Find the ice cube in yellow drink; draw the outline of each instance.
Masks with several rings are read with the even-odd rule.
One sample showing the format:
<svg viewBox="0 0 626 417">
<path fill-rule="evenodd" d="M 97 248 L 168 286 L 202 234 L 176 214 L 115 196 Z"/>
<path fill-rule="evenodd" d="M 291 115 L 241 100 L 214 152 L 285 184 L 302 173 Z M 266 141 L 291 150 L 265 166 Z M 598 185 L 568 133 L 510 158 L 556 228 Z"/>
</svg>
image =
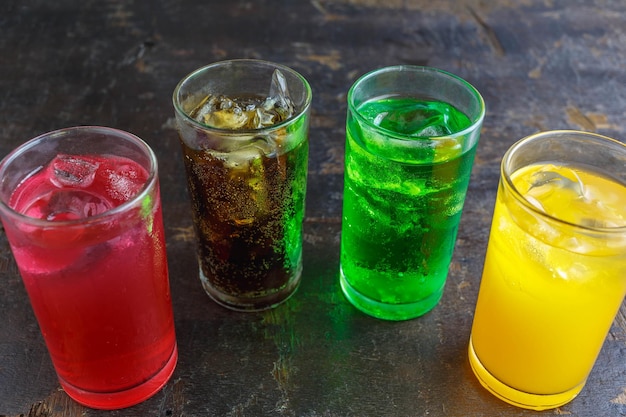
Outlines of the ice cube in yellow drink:
<svg viewBox="0 0 626 417">
<path fill-rule="evenodd" d="M 564 166 L 548 164 L 537 164 L 522 168 L 511 175 L 512 184 L 530 204 L 516 204 L 511 200 L 520 196 L 501 184 L 499 189 L 470 342 L 470 363 L 483 385 L 506 401 L 523 406 L 531 399 L 525 394 L 554 395 L 555 404 L 545 404 L 531 408 L 549 408 L 570 401 L 582 388 L 626 292 L 626 186 L 618 181 L 601 175 L 584 166 Z"/>
</svg>

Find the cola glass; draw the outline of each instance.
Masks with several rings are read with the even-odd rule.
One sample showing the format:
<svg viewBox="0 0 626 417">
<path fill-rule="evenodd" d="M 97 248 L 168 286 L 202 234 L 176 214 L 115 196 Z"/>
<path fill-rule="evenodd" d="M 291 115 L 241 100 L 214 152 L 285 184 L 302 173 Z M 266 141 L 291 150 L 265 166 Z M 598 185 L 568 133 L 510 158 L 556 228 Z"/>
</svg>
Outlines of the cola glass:
<svg viewBox="0 0 626 417">
<path fill-rule="evenodd" d="M 311 90 L 307 81 L 294 70 L 274 63 L 256 60 L 234 60 L 215 63 L 199 69 L 186 76 L 175 89 L 173 99 L 179 135 L 183 153 L 196 236 L 200 279 L 205 290 L 217 303 L 235 310 L 261 310 L 274 307 L 292 295 L 299 285 L 302 268 L 302 230 L 307 174 L 309 109 L 311 101 Z"/>
</svg>

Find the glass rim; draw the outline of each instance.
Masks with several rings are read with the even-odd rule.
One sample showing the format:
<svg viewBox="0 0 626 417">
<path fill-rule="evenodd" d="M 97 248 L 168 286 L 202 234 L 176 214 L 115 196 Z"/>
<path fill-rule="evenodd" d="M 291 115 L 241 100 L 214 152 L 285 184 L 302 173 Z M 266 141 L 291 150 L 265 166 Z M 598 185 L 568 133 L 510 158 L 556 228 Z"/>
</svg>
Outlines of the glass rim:
<svg viewBox="0 0 626 417">
<path fill-rule="evenodd" d="M 215 132 L 221 135 L 228 135 L 237 136 L 254 134 L 277 130 L 291 124 L 296 120 L 306 114 L 311 105 L 312 99 L 312 90 L 310 85 L 306 78 L 297 71 L 285 65 L 269 61 L 257 59 L 247 59 L 234 59 L 218 61 L 209 64 L 196 69 L 184 76 L 177 84 L 172 95 L 172 100 L 175 111 L 186 121 L 195 127 L 203 130 Z M 199 122 L 184 111 L 179 99 L 181 89 L 186 82 L 211 69 L 225 65 L 225 64 L 246 65 L 262 65 L 283 71 L 291 74 L 297 79 L 301 81 L 306 91 L 306 99 L 300 109 L 287 119 L 273 125 L 257 129 L 231 129 L 215 127 Z"/>
<path fill-rule="evenodd" d="M 143 199 L 155 185 L 158 179 L 158 162 L 154 152 L 145 141 L 132 133 L 115 128 L 91 125 L 62 128 L 43 133 L 21 144 L 6 155 L 0 162 L 0 184 L 4 183 L 4 175 L 7 167 L 26 152 L 47 139 L 58 139 L 68 134 L 84 132 L 97 132 L 107 136 L 115 136 L 125 141 L 134 143 L 147 155 L 149 163 L 148 177 L 138 192 L 128 200 L 110 209 L 96 215 L 83 218 L 68 220 L 46 220 L 28 216 L 12 208 L 4 199 L 0 196 L 0 210 L 23 223 L 39 227 L 52 228 L 74 226 L 85 226 L 105 222 L 120 213 L 126 212 Z M 20 181 L 20 183 L 34 173 L 32 172 Z"/>
<path fill-rule="evenodd" d="M 352 85 L 348 91 L 347 98 L 348 106 L 353 115 L 358 118 L 359 122 L 385 134 L 387 136 L 393 139 L 405 142 L 423 142 L 423 140 L 437 141 L 465 136 L 474 131 L 481 125 L 484 119 L 486 111 L 485 103 L 481 94 L 474 86 L 464 79 L 450 72 L 433 67 L 413 65 L 395 65 L 374 69 L 360 76 Z M 366 80 L 384 73 L 395 72 L 401 72 L 408 71 L 415 73 L 429 73 L 439 75 L 457 82 L 465 87 L 475 98 L 479 104 L 480 108 L 479 114 L 474 118 L 470 118 L 471 124 L 464 129 L 448 135 L 421 137 L 411 137 L 376 125 L 366 118 L 361 115 L 354 102 L 353 98 L 356 88 Z"/>
<path fill-rule="evenodd" d="M 517 141 L 505 152 L 500 165 L 500 173 L 503 183 L 516 200 L 526 209 L 546 220 L 578 230 L 604 234 L 621 234 L 626 233 L 626 226 L 606 227 L 597 227 L 584 225 L 564 220 L 549 214 L 539 209 L 526 199 L 513 183 L 510 176 L 517 170 L 509 170 L 508 166 L 512 157 L 517 151 L 521 147 L 528 143 L 548 137 L 564 137 L 573 135 L 592 138 L 602 142 L 619 146 L 626 152 L 626 144 L 615 139 L 597 133 L 574 130 L 550 130 L 535 133 L 525 137 Z"/>
</svg>

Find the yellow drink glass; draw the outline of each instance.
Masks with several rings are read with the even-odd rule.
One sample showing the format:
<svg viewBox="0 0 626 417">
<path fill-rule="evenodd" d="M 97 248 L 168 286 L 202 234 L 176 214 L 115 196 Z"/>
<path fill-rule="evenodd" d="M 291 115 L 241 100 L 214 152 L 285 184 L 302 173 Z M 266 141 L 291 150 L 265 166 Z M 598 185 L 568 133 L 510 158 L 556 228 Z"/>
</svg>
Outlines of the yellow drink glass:
<svg viewBox="0 0 626 417">
<path fill-rule="evenodd" d="M 572 400 L 583 388 L 626 292 L 626 145 L 606 137 L 590 133 L 571 131 L 552 131 L 529 136 L 512 146 L 504 156 L 489 241 L 469 345 L 470 364 L 481 384 L 499 398 L 518 407 L 540 410 L 558 407 Z"/>
</svg>

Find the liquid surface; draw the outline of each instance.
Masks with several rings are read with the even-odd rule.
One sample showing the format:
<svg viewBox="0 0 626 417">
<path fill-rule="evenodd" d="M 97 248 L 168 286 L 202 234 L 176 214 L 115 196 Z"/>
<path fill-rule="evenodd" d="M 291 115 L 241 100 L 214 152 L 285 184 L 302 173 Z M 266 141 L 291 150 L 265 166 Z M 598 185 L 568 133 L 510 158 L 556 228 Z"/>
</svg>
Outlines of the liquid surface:
<svg viewBox="0 0 626 417">
<path fill-rule="evenodd" d="M 30 176 L 13 192 L 9 204 L 15 210 L 30 217 L 51 221 L 74 220 L 99 215 L 127 201 L 139 192 L 149 177 L 145 169 L 130 160 L 95 156 L 80 156 L 60 154 L 39 172 Z"/>
<path fill-rule="evenodd" d="M 583 226 L 605 228 L 622 227 L 626 226 L 626 193 L 620 191 L 620 185 L 610 178 L 587 171 L 582 167 L 547 164 L 545 165 L 531 165 L 515 173 L 513 180 L 520 193 L 537 208 L 549 215 L 567 222 Z"/>
<path fill-rule="evenodd" d="M 410 98 L 391 97 L 366 102 L 358 108 L 358 113 L 375 125 L 392 132 L 410 136 L 414 138 L 445 136 L 459 132 L 470 126 L 471 122 L 467 116 L 449 103 L 438 101 L 429 101 Z"/>
<path fill-rule="evenodd" d="M 355 118 L 349 118 L 347 126 L 346 160 L 341 252 L 341 267 L 344 278 L 359 296 L 398 307 L 401 311 L 405 306 L 427 299 L 432 295 L 442 291 L 450 262 L 476 147 L 462 153 L 459 147 L 447 154 L 454 157 L 436 163 L 437 156 L 432 149 L 428 150 L 429 160 L 418 163 L 396 163 L 367 150 L 369 139 Z M 427 114 L 420 119 L 445 121 L 447 117 L 431 115 L 435 107 L 451 107 L 442 103 L 435 104 L 406 99 L 395 101 L 387 99 L 380 102 L 367 103 L 358 111 L 373 120 L 401 132 L 415 131 L 415 116 L 407 121 L 406 109 L 427 109 Z M 421 314 L 435 306 L 431 304 L 402 312 L 368 311 L 372 315 L 383 318 L 405 319 Z M 405 149 L 391 149 L 388 154 L 396 152 L 398 159 L 406 158 Z M 446 126 L 446 130 L 455 130 L 461 126 Z M 465 128 L 470 121 L 465 117 Z M 395 113 L 399 108 L 404 112 Z"/>
<path fill-rule="evenodd" d="M 143 168 L 132 161 L 118 158 L 66 155 L 60 155 L 49 165 L 34 173 L 13 192 L 11 203 L 14 209 L 29 216 L 51 221 L 48 228 L 35 228 L 19 223 L 7 225 L 6 229 L 29 296 L 61 383 L 68 394 L 83 404 L 99 408 L 116 408 L 132 405 L 152 395 L 170 376 L 176 361 L 175 341 L 158 189 L 146 197 L 140 207 L 102 222 L 88 226 L 83 223 L 54 227 L 54 221 L 79 219 L 98 215 L 132 198 L 145 184 L 148 174 Z"/>
<path fill-rule="evenodd" d="M 272 76 L 267 97 L 251 95 L 230 96 L 212 94 L 208 95 L 197 103 L 187 113 L 198 122 L 216 128 L 234 130 L 254 130 L 273 126 L 286 120 L 294 114 L 294 105 L 290 95 L 285 77 L 280 70 L 275 70 Z"/>
<path fill-rule="evenodd" d="M 471 342 L 478 359 L 489 373 L 504 384 L 522 392 L 544 395 L 567 392 L 585 381 L 626 292 L 626 236 L 624 232 L 600 236 L 588 233 L 574 233 L 571 229 L 552 222 L 538 221 L 527 211 L 519 210 L 501 186 L 499 191 L 472 332 Z M 624 227 L 626 217 L 626 186 L 583 166 L 561 166 L 548 163 L 528 167 L 515 172 L 512 178 L 514 185 L 532 204 L 551 215 L 582 226 Z M 513 401 L 524 402 L 522 394 L 513 394 Z"/>
</svg>

